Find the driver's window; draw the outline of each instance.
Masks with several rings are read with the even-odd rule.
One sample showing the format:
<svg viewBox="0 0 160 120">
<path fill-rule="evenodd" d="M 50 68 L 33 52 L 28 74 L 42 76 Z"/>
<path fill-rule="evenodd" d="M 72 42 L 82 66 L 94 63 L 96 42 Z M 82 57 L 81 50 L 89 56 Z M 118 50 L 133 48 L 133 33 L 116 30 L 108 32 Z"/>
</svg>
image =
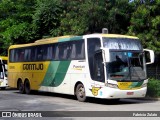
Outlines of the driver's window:
<svg viewBox="0 0 160 120">
<path fill-rule="evenodd" d="M 101 82 L 105 82 L 104 75 L 104 67 L 103 63 L 102 52 L 98 52 L 100 53 L 96 53 L 94 57 L 94 80 L 97 81 Z"/>
<path fill-rule="evenodd" d="M 94 63 L 93 65 L 94 59 L 94 57 L 95 51 L 99 50 L 101 46 L 100 42 L 100 38 L 88 38 L 87 41 L 87 46 L 88 50 L 87 48 L 88 53 L 88 57 L 89 67 L 91 78 L 94 79 L 94 69 L 93 67 Z"/>
</svg>

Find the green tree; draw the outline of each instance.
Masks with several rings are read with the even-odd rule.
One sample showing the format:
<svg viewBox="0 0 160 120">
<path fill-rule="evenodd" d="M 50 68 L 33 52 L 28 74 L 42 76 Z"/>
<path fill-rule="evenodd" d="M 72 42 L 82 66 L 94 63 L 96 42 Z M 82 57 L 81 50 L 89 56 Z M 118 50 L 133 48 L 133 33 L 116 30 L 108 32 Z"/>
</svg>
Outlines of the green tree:
<svg viewBox="0 0 160 120">
<path fill-rule="evenodd" d="M 63 6 L 64 10 L 60 20 L 60 24 L 58 28 L 57 29 L 53 29 L 52 34 L 53 36 L 60 35 L 65 35 L 72 34 L 79 35 L 83 34 L 96 32 L 101 31 L 102 27 L 105 27 L 103 26 L 105 14 L 105 1 L 93 0 L 71 0 L 73 1 L 66 0 L 62 0 L 61 3 Z"/>
<path fill-rule="evenodd" d="M 33 16 L 33 27 L 36 32 L 37 36 L 39 36 L 39 38 L 45 37 L 48 36 L 48 37 L 51 36 L 51 32 L 59 26 L 60 18 L 63 11 L 62 7 L 59 0 L 37 0 L 36 3 L 36 8 L 35 12 Z"/>
<path fill-rule="evenodd" d="M 107 0 L 100 0 L 102 1 L 96 0 L 47 0 L 37 0 L 36 6 L 36 10 L 34 15 L 33 20 L 34 29 L 39 37 L 40 38 L 45 37 L 67 35 L 71 34 L 80 35 L 90 33 L 101 33 L 102 29 L 102 28 L 106 27 L 108 28 L 110 33 L 125 33 L 127 32 L 127 28 L 129 24 L 131 13 L 133 10 L 134 5 L 130 4 L 129 4 L 128 0 L 111 0 L 113 1 Z"/>
<path fill-rule="evenodd" d="M 108 0 L 106 6 L 106 18 L 107 28 L 108 28 L 110 33 L 114 33 L 125 34 L 127 33 L 128 29 L 127 29 L 130 23 L 130 19 L 133 11 L 134 11 L 134 5 L 133 3 L 129 3 L 128 0 Z"/>
<path fill-rule="evenodd" d="M 0 5 L 0 13 L 1 11 L 0 20 L 0 43 L 2 44 L 1 48 L 2 52 L 5 51 L 7 51 L 8 47 L 12 44 L 19 43 L 25 43 L 33 39 L 32 24 L 31 25 L 32 20 L 32 16 L 34 9 L 34 4 L 35 4 L 33 0 L 1 0 Z"/>
<path fill-rule="evenodd" d="M 131 3 L 129 4 L 128 0 L 102 0 L 74 0 L 70 1 L 68 0 L 64 0 L 62 1 L 61 1 L 64 8 L 64 10 L 62 16 L 60 20 L 60 25 L 57 29 L 53 29 L 52 34 L 53 36 L 60 35 L 74 34 L 79 35 L 89 33 L 93 33 L 97 32 L 100 33 L 104 27 L 108 28 L 110 33 L 127 33 L 127 28 L 129 24 L 130 20 L 131 14 L 133 11 L 134 6 Z"/>
<path fill-rule="evenodd" d="M 160 41 L 160 33 L 159 29 L 160 25 L 160 10 L 159 12 L 160 4 L 160 0 L 156 0 L 154 1 L 150 1 L 152 2 L 147 1 L 142 4 L 141 3 L 138 7 L 137 5 L 137 9 L 133 14 L 131 20 L 131 25 L 129 27 L 129 32 L 127 32 L 131 35 L 135 35 L 139 37 L 142 42 L 145 48 L 146 47 L 155 50 L 156 53 L 160 53 L 160 47 L 159 49 Z"/>
</svg>

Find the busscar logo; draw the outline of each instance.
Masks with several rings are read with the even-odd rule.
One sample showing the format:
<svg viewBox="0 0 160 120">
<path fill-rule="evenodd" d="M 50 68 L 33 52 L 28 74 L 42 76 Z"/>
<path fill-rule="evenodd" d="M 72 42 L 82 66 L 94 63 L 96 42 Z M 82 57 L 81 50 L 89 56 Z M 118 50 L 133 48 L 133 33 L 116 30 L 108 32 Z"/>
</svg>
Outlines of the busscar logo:
<svg viewBox="0 0 160 120">
<path fill-rule="evenodd" d="M 73 69 L 76 70 L 81 70 L 85 68 L 85 66 L 79 65 L 73 65 Z"/>
<path fill-rule="evenodd" d="M 11 117 L 11 112 L 2 112 L 2 117 Z"/>
</svg>

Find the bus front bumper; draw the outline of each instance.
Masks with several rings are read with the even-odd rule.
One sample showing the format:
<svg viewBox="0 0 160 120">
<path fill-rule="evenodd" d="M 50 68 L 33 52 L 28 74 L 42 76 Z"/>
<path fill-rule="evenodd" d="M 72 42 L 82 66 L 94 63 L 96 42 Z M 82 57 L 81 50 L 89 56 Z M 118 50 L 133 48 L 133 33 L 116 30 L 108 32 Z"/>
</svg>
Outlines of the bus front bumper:
<svg viewBox="0 0 160 120">
<path fill-rule="evenodd" d="M 120 90 L 120 89 L 105 87 L 107 88 L 103 88 L 98 91 L 98 95 L 94 97 L 100 98 L 109 99 L 124 98 L 140 98 L 145 97 L 147 89 L 147 87 L 139 88 L 141 89 L 127 90 Z"/>
</svg>

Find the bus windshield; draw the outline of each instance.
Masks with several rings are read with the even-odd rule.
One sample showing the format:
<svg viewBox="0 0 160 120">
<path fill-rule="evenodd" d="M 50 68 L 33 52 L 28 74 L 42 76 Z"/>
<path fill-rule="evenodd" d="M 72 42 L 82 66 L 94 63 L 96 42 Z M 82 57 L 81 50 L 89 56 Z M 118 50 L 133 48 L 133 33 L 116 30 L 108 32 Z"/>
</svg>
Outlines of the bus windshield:
<svg viewBox="0 0 160 120">
<path fill-rule="evenodd" d="M 110 54 L 111 58 L 111 62 L 109 64 L 108 62 L 107 70 L 108 74 L 108 78 L 114 80 L 128 81 L 132 80 L 133 81 L 142 80 L 146 79 L 146 70 L 144 62 L 144 54 L 141 52 L 122 51 L 120 52 L 116 51 L 118 52 L 111 51 Z"/>
<path fill-rule="evenodd" d="M 146 79 L 146 71 L 144 55 L 142 51 L 142 47 L 140 43 L 137 39 L 125 38 L 103 38 L 103 46 L 110 49 L 110 61 L 107 66 L 106 69 L 107 69 L 107 73 L 108 79 L 114 80 L 127 81 L 137 81 Z"/>
</svg>

